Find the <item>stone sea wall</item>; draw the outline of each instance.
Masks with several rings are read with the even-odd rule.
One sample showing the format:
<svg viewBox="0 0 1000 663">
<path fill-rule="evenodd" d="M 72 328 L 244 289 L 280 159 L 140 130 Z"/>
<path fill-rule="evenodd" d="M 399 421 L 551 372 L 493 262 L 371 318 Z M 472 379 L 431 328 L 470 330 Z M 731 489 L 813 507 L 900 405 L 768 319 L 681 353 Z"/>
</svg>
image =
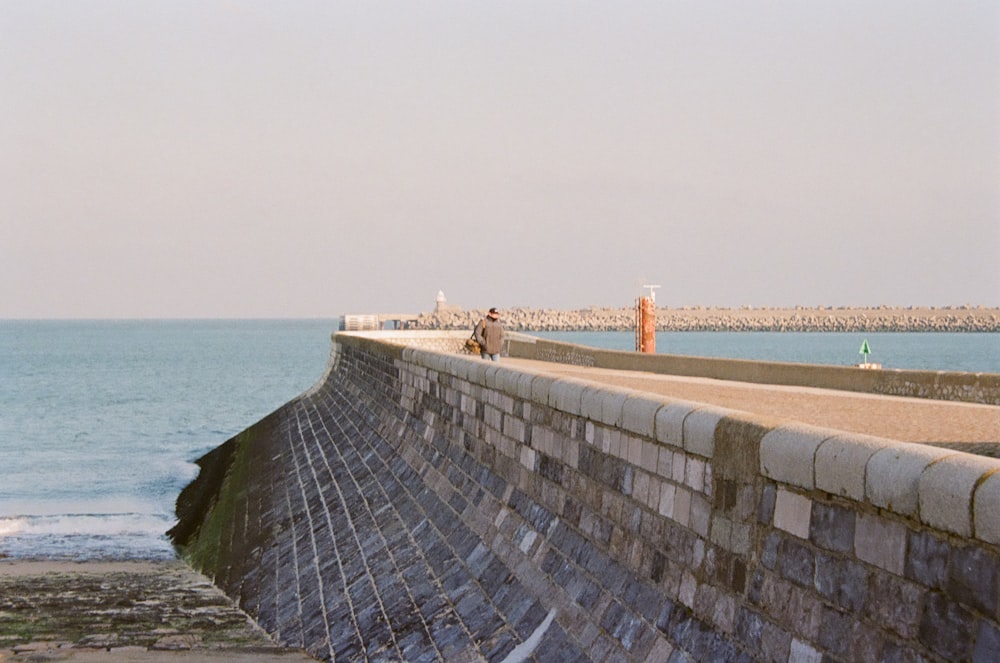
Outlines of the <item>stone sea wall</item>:
<svg viewBox="0 0 1000 663">
<path fill-rule="evenodd" d="M 208 575 L 279 641 L 330 661 L 771 661 L 1000 661 L 1000 461 L 940 449 L 808 427 L 505 366 L 457 354 L 386 341 L 377 334 L 337 334 L 328 372 L 320 384 L 200 460 L 201 476 L 180 495 L 174 539 L 190 563 Z"/>
<path fill-rule="evenodd" d="M 953 307 L 941 308 L 919 307 L 896 308 L 892 307 L 859 308 L 841 307 L 752 308 L 746 307 L 737 309 L 690 307 L 688 308 L 657 308 L 657 330 L 662 331 L 805 331 L 828 332 L 1000 332 L 1000 308 L 972 307 Z M 503 321 L 507 329 L 525 331 L 628 331 L 634 329 L 635 314 L 632 308 L 594 308 L 579 310 L 532 309 L 515 307 L 503 310 Z M 485 310 L 453 311 L 421 314 L 414 327 L 425 329 L 471 329 L 475 322 L 485 316 Z"/>
</svg>

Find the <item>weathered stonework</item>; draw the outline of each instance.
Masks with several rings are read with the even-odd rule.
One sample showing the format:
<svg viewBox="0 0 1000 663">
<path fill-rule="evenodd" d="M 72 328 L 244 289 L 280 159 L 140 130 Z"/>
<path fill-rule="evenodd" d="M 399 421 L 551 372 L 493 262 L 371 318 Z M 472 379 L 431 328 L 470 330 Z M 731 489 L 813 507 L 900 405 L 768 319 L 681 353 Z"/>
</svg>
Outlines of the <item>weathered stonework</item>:
<svg viewBox="0 0 1000 663">
<path fill-rule="evenodd" d="M 553 616 L 532 656 L 539 661 L 988 661 L 1000 659 L 1000 557 L 993 527 L 975 525 L 1000 508 L 994 491 L 976 493 L 1000 462 L 975 456 L 943 466 L 925 456 L 954 457 L 952 452 L 814 429 L 776 429 L 777 424 L 698 404 L 660 402 L 575 380 L 562 380 L 454 354 L 402 346 L 362 335 L 337 335 L 329 373 L 321 385 L 249 429 L 203 463 L 203 474 L 179 499 L 178 541 L 187 556 L 284 645 L 299 646 L 326 660 L 503 660 Z M 905 459 L 911 448 L 919 455 L 901 488 L 886 487 L 885 448 Z M 962 487 L 938 505 L 931 491 L 952 466 Z M 959 525 L 937 522 L 964 505 L 967 516 Z M 800 461 L 782 462 L 784 447 Z"/>
</svg>

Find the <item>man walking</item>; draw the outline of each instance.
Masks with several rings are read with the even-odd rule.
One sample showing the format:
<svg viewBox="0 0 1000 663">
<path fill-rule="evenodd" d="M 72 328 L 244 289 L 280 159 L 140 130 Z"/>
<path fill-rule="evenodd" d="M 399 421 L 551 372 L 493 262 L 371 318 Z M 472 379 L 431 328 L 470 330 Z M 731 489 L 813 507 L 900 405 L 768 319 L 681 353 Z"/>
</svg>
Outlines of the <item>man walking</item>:
<svg viewBox="0 0 1000 663">
<path fill-rule="evenodd" d="M 480 342 L 481 354 L 482 359 L 490 358 L 493 361 L 499 361 L 500 355 L 502 349 L 503 333 L 502 325 L 498 322 L 499 314 L 496 308 L 490 308 L 488 314 L 476 327 L 476 339 Z"/>
</svg>

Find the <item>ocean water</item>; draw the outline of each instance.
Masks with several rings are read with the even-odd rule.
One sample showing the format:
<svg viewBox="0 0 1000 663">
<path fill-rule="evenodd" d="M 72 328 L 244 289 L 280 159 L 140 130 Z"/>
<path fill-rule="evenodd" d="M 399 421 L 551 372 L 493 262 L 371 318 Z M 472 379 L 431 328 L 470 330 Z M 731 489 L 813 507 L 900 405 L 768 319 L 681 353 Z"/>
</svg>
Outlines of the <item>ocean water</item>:
<svg viewBox="0 0 1000 663">
<path fill-rule="evenodd" d="M 338 320 L 229 320 L 225 321 L 0 321 L 0 557 L 63 559 L 172 558 L 175 553 L 164 533 L 175 523 L 174 508 L 177 495 L 198 473 L 194 460 L 305 391 L 321 378 L 328 360 L 331 335 Z M 862 360 L 858 350 L 866 337 L 872 350 L 868 360 L 896 368 L 1000 372 L 1000 334 L 684 333 L 658 333 L 657 351 L 678 354 L 850 365 Z M 633 350 L 632 332 L 548 332 L 538 336 L 610 349 Z"/>
<path fill-rule="evenodd" d="M 883 368 L 922 370 L 1000 373 L 1000 333 L 821 332 L 657 332 L 656 337 L 657 354 L 665 354 L 849 366 L 864 362 L 865 357 L 860 351 L 867 339 L 870 352 L 867 356 L 869 362 L 882 364 Z M 539 337 L 605 349 L 635 351 L 635 332 L 531 332 Z"/>
<path fill-rule="evenodd" d="M 0 321 L 0 557 L 73 559 L 172 558 L 176 554 L 164 533 L 175 523 L 174 508 L 178 492 L 198 474 L 193 461 L 312 386 L 325 372 L 335 320 L 265 321 Z"/>
</svg>

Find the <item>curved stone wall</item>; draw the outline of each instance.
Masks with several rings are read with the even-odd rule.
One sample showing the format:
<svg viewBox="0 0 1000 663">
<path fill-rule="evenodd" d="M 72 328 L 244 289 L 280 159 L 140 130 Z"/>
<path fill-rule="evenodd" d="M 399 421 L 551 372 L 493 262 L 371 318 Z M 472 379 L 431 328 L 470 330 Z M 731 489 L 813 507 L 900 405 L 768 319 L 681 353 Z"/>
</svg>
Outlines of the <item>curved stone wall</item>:
<svg viewBox="0 0 1000 663">
<path fill-rule="evenodd" d="M 172 533 L 187 560 L 208 575 L 282 644 L 304 647 L 322 660 L 611 661 L 992 661 L 1000 658 L 1000 460 L 762 419 L 699 404 L 665 401 L 646 394 L 515 369 L 456 354 L 394 344 L 372 335 L 337 334 L 328 374 L 320 384 L 202 459 L 202 474 L 178 499 L 179 524 Z"/>
</svg>

